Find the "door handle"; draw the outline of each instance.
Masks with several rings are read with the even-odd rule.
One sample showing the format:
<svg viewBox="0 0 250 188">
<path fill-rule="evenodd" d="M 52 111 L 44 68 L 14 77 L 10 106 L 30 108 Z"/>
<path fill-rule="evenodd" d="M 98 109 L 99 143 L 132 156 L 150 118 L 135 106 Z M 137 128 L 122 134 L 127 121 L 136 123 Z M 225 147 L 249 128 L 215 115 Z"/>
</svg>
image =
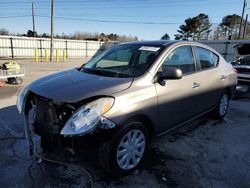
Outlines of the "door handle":
<svg viewBox="0 0 250 188">
<path fill-rule="evenodd" d="M 225 80 L 226 76 L 225 75 L 221 75 L 220 79 L 223 80 Z"/>
<path fill-rule="evenodd" d="M 192 88 L 197 88 L 201 85 L 198 83 L 194 82 L 192 86 Z"/>
</svg>

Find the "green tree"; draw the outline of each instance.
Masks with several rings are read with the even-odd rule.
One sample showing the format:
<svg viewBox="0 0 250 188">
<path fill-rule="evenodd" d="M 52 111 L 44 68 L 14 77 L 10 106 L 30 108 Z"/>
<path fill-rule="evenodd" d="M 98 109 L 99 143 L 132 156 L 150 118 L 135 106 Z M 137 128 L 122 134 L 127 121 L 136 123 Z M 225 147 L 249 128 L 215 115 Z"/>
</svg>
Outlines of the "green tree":
<svg viewBox="0 0 250 188">
<path fill-rule="evenodd" d="M 170 40 L 170 36 L 166 33 L 161 37 L 161 40 Z"/>
<path fill-rule="evenodd" d="M 208 34 L 209 34 L 211 30 L 210 31 L 211 24 L 208 15 L 201 13 L 199 15 L 185 20 L 185 24 L 182 24 L 177 31 L 180 33 L 178 34 L 176 34 L 175 37 L 176 40 L 191 40 L 189 39 L 196 40 L 204 40 L 208 38 Z"/>
<path fill-rule="evenodd" d="M 197 29 L 195 33 L 196 40 L 203 40 L 208 39 L 208 35 L 211 31 L 210 28 L 212 24 L 210 22 L 208 15 L 202 14 L 197 15 L 199 16 L 194 17 L 194 22 L 196 25 Z"/>
<path fill-rule="evenodd" d="M 184 24 L 179 27 L 179 30 L 176 30 L 181 34 L 176 34 L 175 37 L 176 39 L 183 40 L 189 40 L 192 36 L 192 31 L 193 33 L 192 29 L 191 18 L 189 18 L 185 20 L 185 26 Z"/>
<path fill-rule="evenodd" d="M 228 15 L 223 18 L 221 23 L 219 25 L 219 30 L 222 37 L 227 38 L 228 38 L 230 35 L 232 39 L 237 39 L 237 38 L 239 31 L 240 26 L 241 16 L 234 14 L 232 15 Z"/>
<path fill-rule="evenodd" d="M 178 34 L 173 35 L 175 36 L 175 40 L 186 40 L 188 39 L 184 39 L 183 36 L 184 35 Z"/>
<path fill-rule="evenodd" d="M 250 23 L 248 22 L 246 26 L 246 28 L 245 39 L 248 39 L 249 41 L 250 37 Z"/>
<path fill-rule="evenodd" d="M 118 35 L 113 33 L 112 33 L 108 35 L 108 38 L 113 41 L 116 41 L 118 39 Z"/>
<path fill-rule="evenodd" d="M 51 36 L 49 35 L 50 34 L 44 33 L 43 34 L 38 37 L 46 38 L 49 38 Z"/>
<path fill-rule="evenodd" d="M 34 32 L 30 30 L 28 30 L 27 33 L 27 35 L 25 36 L 30 37 L 37 37 L 37 35 L 38 37 L 37 32 Z"/>
</svg>

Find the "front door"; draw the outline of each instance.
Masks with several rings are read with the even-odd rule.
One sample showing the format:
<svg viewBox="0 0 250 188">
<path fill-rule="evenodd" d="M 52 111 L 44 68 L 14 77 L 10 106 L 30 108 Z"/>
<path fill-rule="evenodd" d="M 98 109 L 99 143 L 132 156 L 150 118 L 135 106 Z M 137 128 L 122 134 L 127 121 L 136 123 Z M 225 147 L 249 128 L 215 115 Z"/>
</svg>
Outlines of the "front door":
<svg viewBox="0 0 250 188">
<path fill-rule="evenodd" d="M 190 119 L 198 114 L 197 106 L 199 101 L 197 101 L 200 95 L 200 84 L 201 78 L 196 72 L 196 67 L 192 51 L 191 46 L 185 45 L 176 48 L 170 52 L 164 60 L 158 72 L 163 70 L 169 67 L 173 67 L 181 69 L 183 73 L 182 79 L 176 80 L 164 80 L 163 83 L 156 83 L 155 85 L 156 91 L 158 95 L 158 115 L 159 119 L 158 123 L 160 134 Z"/>
</svg>

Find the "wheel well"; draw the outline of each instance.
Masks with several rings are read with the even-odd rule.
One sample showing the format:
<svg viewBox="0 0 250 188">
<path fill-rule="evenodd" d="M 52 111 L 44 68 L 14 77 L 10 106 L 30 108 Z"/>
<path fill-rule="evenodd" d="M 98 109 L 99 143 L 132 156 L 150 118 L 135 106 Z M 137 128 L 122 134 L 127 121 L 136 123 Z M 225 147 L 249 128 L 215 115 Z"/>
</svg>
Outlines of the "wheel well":
<svg viewBox="0 0 250 188">
<path fill-rule="evenodd" d="M 232 96 L 232 92 L 230 88 L 230 87 L 227 87 L 225 90 L 229 95 L 230 100 Z"/>
<path fill-rule="evenodd" d="M 145 115 L 135 115 L 137 116 L 132 116 L 134 117 L 130 118 L 131 121 L 131 119 L 136 120 L 144 124 L 148 131 L 150 138 L 151 141 L 153 139 L 155 135 L 155 131 L 153 125 L 153 124 L 150 118 Z"/>
</svg>

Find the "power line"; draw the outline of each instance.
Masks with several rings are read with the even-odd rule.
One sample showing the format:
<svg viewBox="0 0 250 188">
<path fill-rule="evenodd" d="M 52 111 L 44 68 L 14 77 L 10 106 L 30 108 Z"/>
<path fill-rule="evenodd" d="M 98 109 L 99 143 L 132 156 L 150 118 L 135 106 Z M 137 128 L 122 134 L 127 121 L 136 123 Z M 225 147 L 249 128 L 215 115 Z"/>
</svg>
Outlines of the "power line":
<svg viewBox="0 0 250 188">
<path fill-rule="evenodd" d="M 96 19 L 90 19 L 78 18 L 68 17 L 60 16 L 56 16 L 53 18 L 58 19 L 70 20 L 81 21 L 94 22 L 111 23 L 129 24 L 137 24 L 154 25 L 179 25 L 184 23 L 176 22 L 153 22 L 137 21 L 130 21 L 116 20 L 112 20 Z M 42 15 L 36 15 L 37 17 L 50 18 L 50 16 Z M 211 23 L 214 24 L 219 24 L 217 23 Z"/>
<path fill-rule="evenodd" d="M 78 21 L 96 22 L 108 23 L 112 23 L 129 24 L 137 24 L 154 25 L 180 25 L 184 23 L 178 22 L 153 22 L 137 21 L 133 21 L 113 20 L 95 19 L 89 19 L 77 18 L 61 16 L 54 16 L 55 19 L 73 20 Z M 0 18 L 8 18 L 25 17 L 30 17 L 33 15 L 14 15 L 12 16 L 0 16 Z M 42 15 L 36 15 L 36 17 L 46 18 L 50 18 L 50 16 Z M 214 25 L 220 24 L 218 23 L 210 23 Z"/>
<path fill-rule="evenodd" d="M 130 1 L 124 0 L 116 0 L 118 1 L 112 0 L 78 0 L 80 1 L 72 0 L 64 0 L 66 1 L 61 0 L 56 3 L 63 4 L 81 3 L 89 3 L 93 4 L 98 3 L 113 3 L 111 4 L 120 3 L 124 3 L 133 4 L 137 2 L 142 3 L 153 3 L 155 4 L 159 2 L 166 2 L 167 4 L 179 2 L 177 3 L 183 3 L 188 2 L 193 3 L 197 3 L 197 0 L 171 0 L 173 1 L 167 0 L 169 1 L 161 0 L 157 0 L 157 2 L 154 0 L 135 0 L 128 2 Z M 33 0 L 27 1 L 11 1 L 5 0 L 7 1 L 1 1 L 1 4 L 16 4 L 16 3 L 20 4 L 27 3 L 31 3 L 32 1 Z M 41 4 L 45 3 L 46 4 L 50 4 L 50 0 L 46 1 L 42 1 L 41 0 L 37 1 L 33 1 L 37 4 Z M 203 1 L 202 3 L 211 2 L 209 1 Z M 235 2 L 232 0 L 231 0 L 231 2 Z M 224 3 L 226 2 L 222 2 L 220 3 Z"/>
<path fill-rule="evenodd" d="M 29 17 L 33 15 L 14 15 L 12 16 L 0 16 L 0 18 L 14 18 L 25 17 Z"/>
<path fill-rule="evenodd" d="M 128 8 L 140 6 L 141 7 L 145 7 L 145 5 L 154 6 L 158 6 L 165 5 L 169 7 L 170 6 L 177 5 L 175 6 L 186 5 L 192 5 L 190 6 L 199 5 L 205 5 L 203 6 L 209 5 L 213 5 L 217 6 L 218 5 L 222 5 L 224 6 L 229 5 L 231 6 L 232 4 L 217 3 L 205 2 L 200 2 L 188 1 L 182 2 L 178 1 L 170 2 L 162 1 L 157 1 L 157 3 L 149 1 L 143 2 L 136 0 L 138 1 L 133 1 L 133 3 L 132 4 L 126 1 L 127 2 L 121 2 L 117 3 L 111 2 L 102 2 L 104 1 L 98 2 L 88 2 L 90 1 L 82 2 L 77 2 L 73 3 L 72 1 L 68 1 L 63 3 L 60 1 L 57 3 L 56 7 L 67 7 L 71 8 L 75 6 L 80 6 L 80 5 L 84 6 L 88 6 L 85 8 L 92 7 L 100 7 L 104 8 L 115 7 L 119 6 L 117 7 L 129 6 Z M 26 5 L 23 3 L 18 2 L 14 3 L 8 2 L 4 2 L 6 3 L 1 3 L 2 6 L 1 7 L 9 5 L 12 7 L 16 5 L 17 6 L 23 5 L 24 6 Z M 44 4 L 41 2 L 36 2 L 36 4 L 41 4 L 40 7 L 44 7 L 43 6 L 49 7 L 49 3 Z M 26 4 L 31 4 L 27 2 L 26 2 Z"/>
<path fill-rule="evenodd" d="M 102 0 L 96 1 L 84 0 L 76 1 L 72 0 L 68 1 L 63 1 L 61 0 L 56 3 L 59 4 L 66 4 L 83 3 L 89 3 L 93 4 L 98 3 L 106 3 L 104 4 L 111 3 L 113 4 L 118 3 L 116 4 L 124 3 L 133 4 L 137 2 L 142 3 L 152 3 L 156 4 L 156 2 L 153 0 L 134 0 L 131 2 L 130 2 L 126 0 L 121 0 L 117 1 L 111 0 Z M 32 3 L 32 1 L 10 1 L 2 1 L 1 4 L 21 4 Z M 171 3 L 180 2 L 178 3 L 188 2 L 192 2 L 194 3 L 198 1 L 190 0 L 179 0 L 167 1 L 167 2 L 164 0 L 158 0 L 157 3 L 162 1 L 162 2 Z M 38 0 L 40 1 L 35 1 L 36 4 L 50 4 L 50 1 L 44 1 Z"/>
<path fill-rule="evenodd" d="M 55 16 L 56 20 L 57 19 L 74 20 L 79 21 L 98 22 L 102 22 L 107 23 L 107 22 L 112 23 L 125 23 L 136 24 L 140 24 L 157 25 L 170 25 L 179 24 L 181 23 L 167 22 L 148 22 L 134 21 L 130 21 L 114 20 L 110 20 L 94 19 L 89 19 L 75 18 L 69 17 Z M 50 16 L 41 15 L 37 15 L 37 17 L 51 18 L 50 17 Z"/>
</svg>

